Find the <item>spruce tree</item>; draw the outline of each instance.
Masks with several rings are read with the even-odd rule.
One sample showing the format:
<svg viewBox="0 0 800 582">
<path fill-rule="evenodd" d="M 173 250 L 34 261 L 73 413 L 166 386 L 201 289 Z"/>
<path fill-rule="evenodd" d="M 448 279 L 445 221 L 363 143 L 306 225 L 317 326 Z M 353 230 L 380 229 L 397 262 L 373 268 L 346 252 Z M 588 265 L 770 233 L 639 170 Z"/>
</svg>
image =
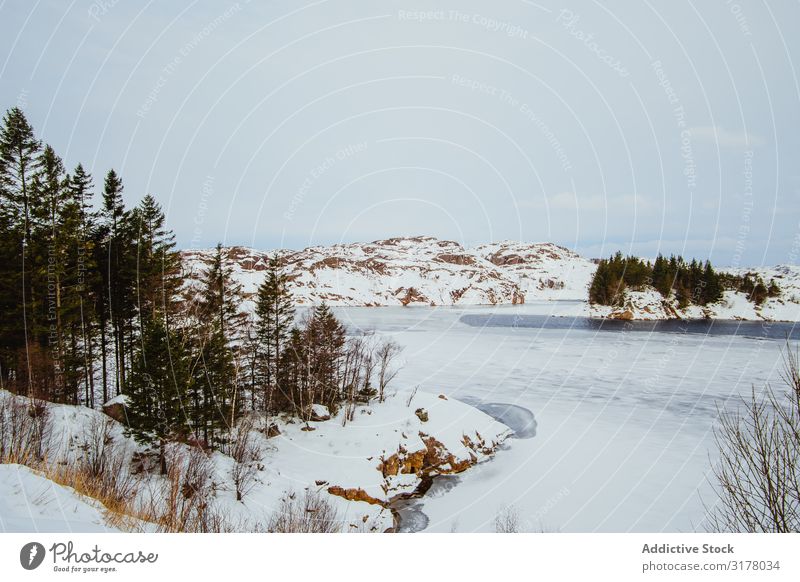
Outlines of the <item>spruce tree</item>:
<svg viewBox="0 0 800 582">
<path fill-rule="evenodd" d="M 204 277 L 195 310 L 195 324 L 190 333 L 192 350 L 191 377 L 191 394 L 193 427 L 197 438 L 203 438 L 208 444 L 221 442 L 226 428 L 232 426 L 238 412 L 239 400 L 239 380 L 237 372 L 237 354 L 232 345 L 232 340 L 239 339 L 238 332 L 242 322 L 242 315 L 239 310 L 241 299 L 241 286 L 234 282 L 232 268 L 227 263 L 221 245 L 217 245 L 209 267 Z"/>
<path fill-rule="evenodd" d="M 66 278 L 64 288 L 64 310 L 68 321 L 70 341 L 70 357 L 81 370 L 79 375 L 83 383 L 85 404 L 94 408 L 94 367 L 95 361 L 94 344 L 98 327 L 97 320 L 99 298 L 98 291 L 102 280 L 95 261 L 93 231 L 95 227 L 91 210 L 92 178 L 79 163 L 67 181 L 66 201 L 62 219 L 61 230 L 66 233 L 71 233 L 67 246 L 66 256 Z"/>
<path fill-rule="evenodd" d="M 140 349 L 134 359 L 127 389 L 128 405 L 127 410 L 129 425 L 128 431 L 138 442 L 158 447 L 162 473 L 167 473 L 165 449 L 167 441 L 185 436 L 188 430 L 186 405 L 187 395 L 186 391 L 189 380 L 187 360 L 177 334 L 168 330 L 162 317 L 155 317 L 148 320 L 141 336 Z"/>
<path fill-rule="evenodd" d="M 3 119 L 3 128 L 0 134 L 0 191 L 4 199 L 16 213 L 21 224 L 23 237 L 30 239 L 30 226 L 31 186 L 38 156 L 40 149 L 40 142 L 36 139 L 33 129 L 28 122 L 23 112 L 19 108 L 15 107 L 7 111 Z"/>
<path fill-rule="evenodd" d="M 346 340 L 346 331 L 344 327 L 337 319 L 325 302 L 316 307 L 307 327 L 305 340 L 307 344 L 306 348 L 309 352 L 310 370 L 309 386 L 308 393 L 303 404 L 305 408 L 318 402 L 328 406 L 333 412 L 337 409 L 342 397 L 341 386 L 339 385 L 340 371 Z"/>
<path fill-rule="evenodd" d="M 3 244 L 9 262 L 4 264 L 3 290 L 5 295 L 3 302 L 9 311 L 10 323 L 17 330 L 6 330 L 4 349 L 6 355 L 7 377 L 16 379 L 19 387 L 25 389 L 31 396 L 31 363 L 29 346 L 32 338 L 29 327 L 33 327 L 34 305 L 39 298 L 32 296 L 30 259 L 27 254 L 31 236 L 31 224 L 30 209 L 32 192 L 31 188 L 40 146 L 23 112 L 15 106 L 6 112 L 0 137 L 0 211 L 4 215 L 0 221 L 7 237 Z M 24 370 L 11 360 L 24 362 Z"/>
<path fill-rule="evenodd" d="M 136 233 L 136 274 L 134 281 L 136 300 L 140 321 L 151 316 L 157 310 L 169 316 L 175 310 L 172 301 L 180 286 L 180 254 L 175 251 L 175 238 L 173 233 L 166 228 L 166 221 L 162 209 L 153 196 L 147 194 L 132 214 L 131 221 Z"/>
<path fill-rule="evenodd" d="M 722 286 L 718 275 L 712 267 L 708 259 L 705 263 L 702 276 L 704 284 L 703 290 L 702 303 L 705 304 L 714 303 L 722 299 Z"/>
<path fill-rule="evenodd" d="M 130 226 L 130 214 L 126 211 L 122 197 L 123 187 L 121 180 L 113 169 L 108 172 L 105 179 L 103 195 L 102 215 L 104 222 L 103 258 L 100 266 L 107 297 L 105 302 L 107 310 L 107 320 L 110 325 L 114 351 L 115 393 L 119 394 L 124 388 L 127 365 L 128 336 L 130 335 L 135 306 L 132 287 L 135 276 L 135 258 L 131 261 L 132 232 Z"/>
<path fill-rule="evenodd" d="M 294 322 L 295 312 L 293 301 L 287 287 L 287 278 L 280 268 L 279 258 L 277 254 L 270 258 L 265 278 L 258 290 L 256 301 L 257 331 L 256 354 L 256 369 L 258 381 L 262 384 L 264 392 L 264 406 L 267 413 L 271 414 L 275 390 L 281 390 L 277 385 L 279 359 L 286 346 Z"/>
<path fill-rule="evenodd" d="M 67 247 L 70 233 L 64 231 L 62 222 L 65 212 L 65 170 L 62 162 L 51 146 L 45 145 L 37 162 L 37 170 L 33 177 L 30 209 L 31 239 L 28 249 L 31 259 L 31 277 L 32 297 L 39 299 L 34 302 L 33 333 L 38 336 L 40 345 L 46 349 L 42 356 L 52 358 L 54 370 L 53 386 L 57 392 L 49 395 L 50 399 L 62 402 L 76 403 L 75 393 L 77 380 L 75 374 L 66 374 L 64 358 L 66 354 L 62 297 L 62 288 L 66 273 Z"/>
</svg>

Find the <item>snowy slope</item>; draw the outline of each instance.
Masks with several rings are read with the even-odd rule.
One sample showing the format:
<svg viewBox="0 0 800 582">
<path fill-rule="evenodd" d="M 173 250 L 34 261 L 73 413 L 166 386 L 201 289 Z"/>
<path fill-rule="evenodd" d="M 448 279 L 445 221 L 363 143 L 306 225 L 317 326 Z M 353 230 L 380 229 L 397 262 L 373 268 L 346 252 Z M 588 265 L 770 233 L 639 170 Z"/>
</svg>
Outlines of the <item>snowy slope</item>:
<svg viewBox="0 0 800 582">
<path fill-rule="evenodd" d="M 757 305 L 749 300 L 746 294 L 729 290 L 724 292 L 722 300 L 706 306 L 692 305 L 681 309 L 674 297 L 667 300 L 653 288 L 642 291 L 626 291 L 623 307 L 617 307 L 598 305 L 587 306 L 587 314 L 592 317 L 632 320 L 695 319 L 757 320 L 774 321 L 800 321 L 800 302 L 791 294 L 791 288 L 782 292 L 781 297 L 767 299 L 762 305 Z"/>
<path fill-rule="evenodd" d="M 426 237 L 388 239 L 374 242 L 312 247 L 299 251 L 276 250 L 290 279 L 290 288 L 299 304 L 318 303 L 323 300 L 333 305 L 370 306 L 399 305 L 449 305 L 514 304 L 533 298 L 584 298 L 594 267 L 593 263 L 566 249 L 550 243 L 525 243 L 503 242 L 466 249 L 456 242 Z M 260 284 L 270 253 L 232 246 L 226 252 L 246 295 L 252 295 Z M 202 272 L 213 251 L 184 251 L 186 277 L 193 280 Z"/>
<path fill-rule="evenodd" d="M 25 466 L 14 464 L 0 464 L 0 532 L 47 532 L 51 533 L 72 532 L 109 532 L 120 531 L 106 524 L 103 516 L 105 509 L 99 502 L 81 495 L 70 488 L 57 484 Z"/>
<path fill-rule="evenodd" d="M 281 434 L 267 438 L 262 417 L 250 434 L 261 455 L 252 489 L 238 502 L 232 475 L 235 460 L 218 450 L 209 456 L 211 480 L 209 487 L 214 507 L 237 532 L 263 529 L 287 495 L 302 495 L 306 491 L 318 492 L 335 507 L 343 531 L 384 531 L 395 525 L 390 503 L 395 496 L 414 492 L 424 477 L 461 472 L 491 457 L 499 445 L 512 433 L 509 428 L 469 405 L 423 392 L 410 392 L 390 395 L 384 403 L 357 408 L 354 419 L 343 426 L 341 413 L 329 420 L 309 423 L 311 430 L 296 419 L 274 418 Z M 0 465 L 0 531 L 115 531 L 103 525 L 104 506 L 19 465 Z M 158 491 L 162 478 L 156 469 L 134 471 L 133 455 L 145 450 L 124 434 L 122 425 L 101 413 L 84 407 L 47 404 L 53 419 L 51 457 L 72 463 L 86 451 L 86 440 L 98 423 L 110 423 L 112 444 L 126 457 L 121 471 L 136 472 L 138 501 L 146 505 L 153 491 Z M 405 472 L 412 464 L 405 457 L 426 462 L 414 472 Z M 0 399 L 28 400 L 0 390 Z M 154 530 L 153 525 L 135 521 L 136 529 Z M 175 444 L 170 450 L 186 453 L 186 445 Z M 385 465 L 391 459 L 397 461 L 395 472 Z"/>
<path fill-rule="evenodd" d="M 506 241 L 465 248 L 456 242 L 426 237 L 391 238 L 373 242 L 311 247 L 303 250 L 260 251 L 242 247 L 225 248 L 225 253 L 247 298 L 251 299 L 262 281 L 269 257 L 276 253 L 290 280 L 289 287 L 299 305 L 323 302 L 338 306 L 445 305 L 490 305 L 517 304 L 539 300 L 587 301 L 588 289 L 596 268 L 594 262 L 554 243 L 530 243 Z M 594 317 L 619 317 L 637 319 L 698 318 L 747 319 L 800 321 L 800 266 L 782 266 L 745 269 L 719 269 L 734 274 L 755 273 L 767 282 L 774 278 L 783 291 L 781 297 L 769 299 L 761 306 L 755 306 L 741 293 L 727 292 L 721 302 L 706 308 L 692 307 L 682 310 L 672 301 L 665 302 L 655 291 L 629 292 L 624 308 L 583 305 L 582 314 Z M 196 285 L 213 253 L 210 249 L 183 252 L 185 276 L 189 291 Z"/>
</svg>

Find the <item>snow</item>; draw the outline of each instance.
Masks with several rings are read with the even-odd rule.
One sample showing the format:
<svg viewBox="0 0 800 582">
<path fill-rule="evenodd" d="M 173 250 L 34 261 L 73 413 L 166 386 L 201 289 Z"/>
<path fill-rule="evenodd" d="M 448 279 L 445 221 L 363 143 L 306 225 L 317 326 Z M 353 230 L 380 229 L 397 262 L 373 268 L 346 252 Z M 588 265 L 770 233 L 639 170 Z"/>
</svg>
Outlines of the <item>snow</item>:
<svg viewBox="0 0 800 582">
<path fill-rule="evenodd" d="M 118 404 L 125 406 L 129 405 L 128 404 L 128 399 L 127 395 L 123 394 L 119 394 L 106 402 L 103 406 L 110 406 Z"/>
<path fill-rule="evenodd" d="M 418 475 L 402 475 L 385 478 L 378 468 L 381 457 L 388 457 L 396 453 L 401 447 L 409 452 L 426 450 L 419 433 L 435 436 L 458 460 L 468 459 L 473 451 L 463 444 L 464 434 L 474 438 L 477 432 L 486 440 L 503 441 L 510 432 L 509 428 L 476 409 L 456 400 L 446 400 L 426 392 L 417 392 L 407 407 L 407 400 L 412 394 L 406 391 L 368 409 L 362 408 L 352 423 L 342 426 L 341 419 L 310 424 L 316 429 L 311 432 L 303 431 L 303 423 L 282 424 L 282 435 L 271 440 L 275 448 L 270 455 L 268 465 L 280 470 L 280 478 L 286 486 L 296 483 L 322 481 L 345 488 L 361 488 L 372 497 L 386 501 L 400 493 L 409 492 L 419 484 Z M 417 408 L 424 408 L 428 413 L 428 422 L 422 422 L 414 413 Z M 481 455 L 479 460 L 485 460 L 487 456 Z"/>
<path fill-rule="evenodd" d="M 320 404 L 312 404 L 311 408 L 312 418 L 319 420 L 329 420 L 331 416 L 329 409 L 325 406 Z"/>
<path fill-rule="evenodd" d="M 0 464 L 0 532 L 44 532 L 51 533 L 74 532 L 84 532 L 91 533 L 120 531 L 115 528 L 107 526 L 104 519 L 105 508 L 97 501 L 78 494 L 71 488 L 59 485 L 25 466 L 14 464 Z"/>
<path fill-rule="evenodd" d="M 270 419 L 280 428 L 280 435 L 268 439 L 260 430 L 250 433 L 263 455 L 253 489 L 238 502 L 231 473 L 234 463 L 232 458 L 218 451 L 211 455 L 215 507 L 239 529 L 263 527 L 288 494 L 300 494 L 304 491 L 321 491 L 336 509 L 346 531 L 384 531 L 394 526 L 392 511 L 384 507 L 395 495 L 413 492 L 420 483 L 420 474 L 383 475 L 380 469 L 381 460 L 402 450 L 410 453 L 427 450 L 421 436 L 433 436 L 459 461 L 471 459 L 480 462 L 487 460 L 492 453 L 467 447 L 464 436 L 475 442 L 481 439 L 498 445 L 512 433 L 509 428 L 471 406 L 408 387 L 391 395 L 383 402 L 357 408 L 353 420 L 344 424 L 342 412 L 325 421 L 307 423 L 315 430 L 303 430 L 307 424 L 291 418 Z M 0 510 L 5 529 L 17 531 L 103 531 L 102 506 L 48 480 L 23 467 L 0 465 L 0 500 L 6 499 Z M 74 462 L 83 452 L 88 434 L 98 422 L 110 423 L 113 442 L 129 458 L 142 448 L 124 434 L 123 426 L 99 412 L 82 407 L 49 404 L 53 425 L 52 452 L 67 462 Z M 332 486 L 348 489 L 360 489 L 382 504 L 348 500 L 326 492 Z M 414 412 L 423 407 L 428 411 L 428 422 L 422 422 Z M 161 478 L 156 472 L 139 477 L 157 484 Z M 0 398 L 18 398 L 5 391 L 0 391 Z M 317 413 L 328 413 L 327 407 L 316 405 Z M 142 485 L 141 492 L 158 488 Z"/>
<path fill-rule="evenodd" d="M 412 237 L 325 247 L 313 247 L 300 251 L 277 251 L 286 267 L 290 279 L 289 288 L 299 304 L 311 304 L 325 301 L 332 305 L 382 306 L 402 304 L 409 301 L 421 305 L 468 305 L 517 303 L 526 295 L 540 297 L 583 298 L 595 267 L 593 263 L 562 247 L 549 243 L 518 243 L 507 241 L 468 249 L 453 241 L 444 241 L 429 237 Z M 235 276 L 246 295 L 252 296 L 263 279 L 263 270 L 272 252 L 235 247 L 226 250 L 234 265 Z M 187 276 L 196 280 L 210 259 L 212 251 L 185 251 Z"/>
<path fill-rule="evenodd" d="M 536 426 L 533 438 L 515 438 L 491 460 L 455 477 L 441 477 L 437 486 L 413 505 L 424 514 L 425 531 L 442 532 L 494 531 L 494 519 L 506 506 L 518 510 L 523 529 L 530 531 L 600 532 L 674 532 L 704 530 L 705 502 L 713 505 L 714 495 L 709 483 L 715 450 L 712 431 L 717 418 L 717 406 L 735 406 L 737 397 L 769 382 L 778 387 L 783 341 L 740 336 L 648 332 L 600 331 L 583 326 L 554 329 L 475 327 L 460 322 L 465 314 L 568 314 L 580 309 L 579 303 L 546 301 L 518 306 L 407 309 L 388 307 L 384 309 L 336 308 L 337 316 L 353 328 L 372 328 L 403 345 L 406 364 L 395 381 L 474 403 L 509 403 L 534 413 Z"/>
<path fill-rule="evenodd" d="M 690 319 L 707 318 L 782 321 L 800 321 L 800 267 L 787 265 L 719 269 L 735 275 L 756 274 L 768 283 L 774 279 L 782 290 L 781 297 L 768 299 L 762 306 L 755 306 L 741 293 L 727 292 L 721 302 L 706 307 L 692 306 L 680 310 L 673 299 L 666 301 L 652 289 L 628 292 L 624 309 L 588 305 L 588 289 L 596 268 L 596 263 L 566 248 L 548 242 L 536 243 L 503 241 L 465 248 L 457 242 L 425 237 L 411 237 L 361 243 L 311 247 L 300 251 L 262 251 L 241 247 L 230 247 L 225 251 L 247 299 L 246 307 L 252 310 L 252 298 L 263 279 L 268 258 L 274 254 L 279 257 L 289 278 L 289 289 L 299 305 L 312 305 L 324 301 L 333 306 L 459 305 L 500 305 L 547 300 L 556 302 L 581 301 L 580 314 L 598 317 L 616 317 L 628 311 L 633 319 L 653 320 L 675 318 Z M 187 291 L 190 295 L 214 252 L 209 250 L 184 251 Z"/>
<path fill-rule="evenodd" d="M 786 298 L 790 290 L 784 293 L 782 297 L 768 298 L 762 305 L 757 305 L 748 299 L 747 295 L 741 292 L 728 290 L 723 292 L 723 297 L 720 301 L 706 306 L 692 305 L 681 308 L 673 295 L 667 300 L 653 288 L 642 291 L 626 291 L 622 307 L 599 305 L 588 306 L 588 315 L 592 317 L 643 320 L 686 319 L 708 319 L 758 321 L 800 321 L 800 302 L 794 302 Z"/>
<path fill-rule="evenodd" d="M 540 301 L 511 307 L 334 308 L 337 315 L 354 333 L 368 328 L 403 345 L 405 364 L 393 384 L 399 389 L 384 403 L 358 409 L 352 421 L 343 426 L 341 413 L 326 421 L 308 423 L 314 430 L 304 432 L 305 423 L 278 420 L 281 435 L 267 439 L 260 431 L 253 434 L 264 455 L 254 489 L 238 502 L 231 479 L 232 458 L 214 452 L 215 505 L 232 521 L 243 524 L 266 521 L 289 491 L 319 490 L 335 505 L 346 530 L 387 529 L 393 525 L 391 512 L 380 505 L 327 494 L 328 487 L 357 488 L 382 503 L 414 490 L 421 482 L 415 474 L 383 475 L 379 463 L 399 450 L 420 451 L 426 446 L 419 433 L 436 436 L 460 461 L 476 455 L 478 463 L 460 474 L 439 476 L 426 496 L 404 503 L 404 526 L 432 531 L 494 531 L 494 518 L 507 507 L 519 512 L 523 529 L 531 531 L 675 532 L 704 529 L 705 504 L 713 504 L 714 495 L 709 483 L 714 456 L 713 430 L 719 406 L 735 406 L 737 397 L 769 382 L 778 387 L 783 340 L 760 336 L 608 331 L 569 323 L 560 328 L 476 327 L 462 323 L 461 316 L 490 314 L 575 316 L 587 309 L 584 301 Z M 27 531 L 37 526 L 25 517 L 28 505 L 41 522 L 78 531 L 102 526 L 102 509 L 75 501 L 77 495 L 32 473 L 38 480 L 15 484 L 6 465 L 0 484 L 0 513 L 4 528 Z M 80 455 L 83 430 L 103 414 L 83 408 L 51 405 L 58 445 L 68 455 Z M 486 440 L 504 443 L 493 456 L 465 445 L 464 434 L 476 441 L 478 432 Z M 112 422 L 114 442 L 133 451 L 138 446 L 125 437 L 119 424 Z M 60 492 L 57 502 L 38 503 L 40 487 Z M 739 295 L 725 296 L 730 309 L 741 311 Z M 58 507 L 76 507 L 73 520 L 66 521 Z M 414 414 L 417 408 L 428 412 L 427 423 Z"/>
</svg>

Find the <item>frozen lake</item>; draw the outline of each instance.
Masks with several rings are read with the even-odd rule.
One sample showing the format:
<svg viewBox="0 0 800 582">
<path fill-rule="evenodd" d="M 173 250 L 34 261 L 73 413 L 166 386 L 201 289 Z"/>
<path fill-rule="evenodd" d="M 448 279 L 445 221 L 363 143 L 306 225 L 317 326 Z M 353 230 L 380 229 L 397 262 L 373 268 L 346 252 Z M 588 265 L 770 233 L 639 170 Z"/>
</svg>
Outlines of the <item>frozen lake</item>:
<svg viewBox="0 0 800 582">
<path fill-rule="evenodd" d="M 549 315 L 579 313 L 579 303 L 543 302 L 521 306 L 458 308 L 335 308 L 338 315 L 352 329 L 373 330 L 402 344 L 406 363 L 395 382 L 397 387 L 419 385 L 423 391 L 442 393 L 477 405 L 514 404 L 515 418 L 524 417 L 524 408 L 533 413 L 536 427 L 498 453 L 495 459 L 432 489 L 417 505 L 427 517 L 426 531 L 494 531 L 494 517 L 510 505 L 519 515 L 523 528 L 532 531 L 606 532 L 703 530 L 704 502 L 714 502 L 708 479 L 714 458 L 713 431 L 718 406 L 736 406 L 736 397 L 778 379 L 786 336 L 798 337 L 792 326 L 747 324 L 747 333 L 730 333 L 729 324 L 741 331 L 742 324 L 715 322 L 716 329 L 708 330 L 615 325 L 601 327 L 582 319 L 565 318 L 542 324 Z"/>
</svg>

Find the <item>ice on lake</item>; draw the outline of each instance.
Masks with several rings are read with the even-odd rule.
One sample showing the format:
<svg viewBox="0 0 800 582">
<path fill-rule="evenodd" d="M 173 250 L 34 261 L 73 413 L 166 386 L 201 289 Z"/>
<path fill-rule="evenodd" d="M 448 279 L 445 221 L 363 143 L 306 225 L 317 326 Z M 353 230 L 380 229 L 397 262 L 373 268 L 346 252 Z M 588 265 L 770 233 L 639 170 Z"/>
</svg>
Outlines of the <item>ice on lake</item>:
<svg viewBox="0 0 800 582">
<path fill-rule="evenodd" d="M 705 505 L 715 503 L 709 480 L 714 456 L 713 429 L 720 406 L 735 406 L 738 396 L 779 379 L 784 341 L 754 329 L 746 334 L 710 333 L 597 328 L 577 319 L 573 325 L 535 327 L 475 324 L 493 313 L 505 316 L 575 315 L 583 309 L 577 302 L 545 302 L 521 306 L 453 308 L 336 308 L 337 313 L 351 330 L 374 330 L 403 344 L 405 365 L 395 381 L 397 386 L 419 385 L 420 389 L 476 404 L 499 403 L 530 411 L 535 419 L 534 438 L 516 438 L 493 459 L 461 475 L 444 495 L 426 495 L 416 506 L 427 515 L 427 531 L 494 531 L 494 518 L 508 506 L 517 511 L 524 528 L 531 531 L 623 532 L 627 531 L 668 532 L 704 530 Z"/>
</svg>

